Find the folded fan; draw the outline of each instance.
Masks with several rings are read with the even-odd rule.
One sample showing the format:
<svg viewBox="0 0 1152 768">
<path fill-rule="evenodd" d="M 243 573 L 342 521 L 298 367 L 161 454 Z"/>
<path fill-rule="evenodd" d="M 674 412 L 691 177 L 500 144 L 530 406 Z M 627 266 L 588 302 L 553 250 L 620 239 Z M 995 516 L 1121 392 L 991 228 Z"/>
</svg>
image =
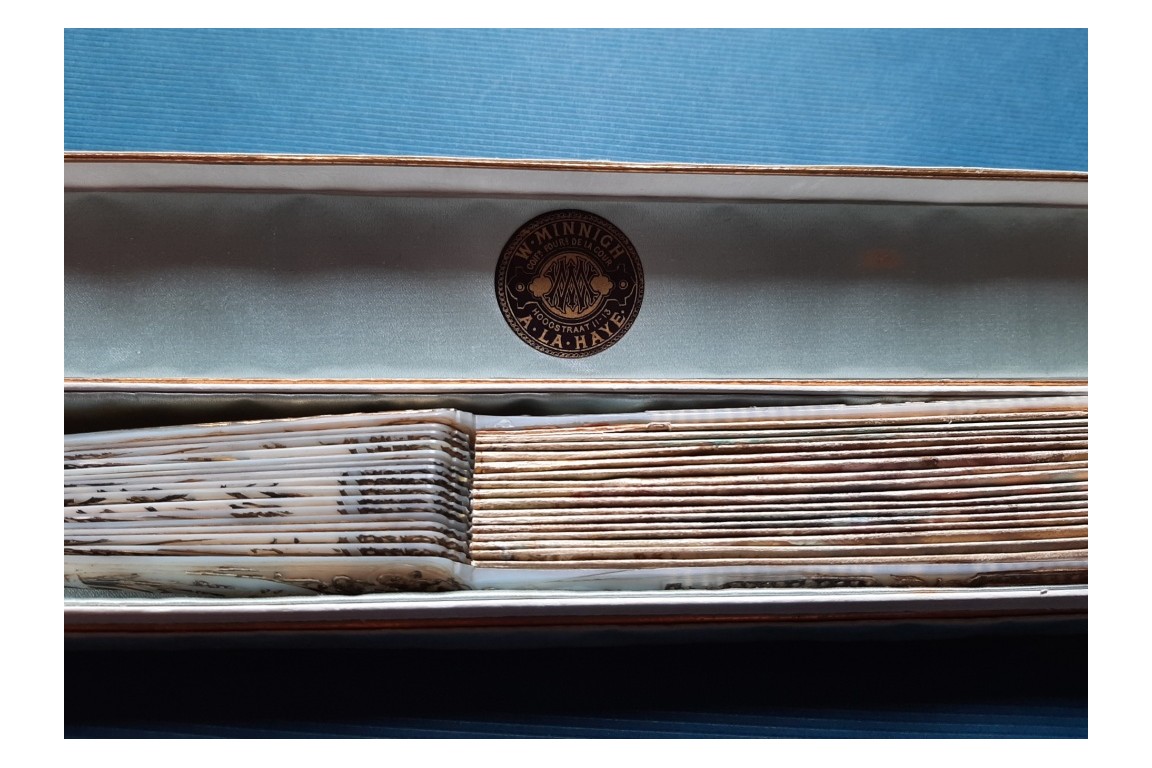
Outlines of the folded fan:
<svg viewBox="0 0 1152 768">
<path fill-rule="evenodd" d="M 346 415 L 70 435 L 65 438 L 65 584 L 214 595 L 343 593 L 480 588 L 661 589 L 676 587 L 1049 584 L 1087 581 L 1087 399 L 1078 396 L 914 403 L 783 407 L 555 417 L 484 417 L 448 410 Z"/>
</svg>

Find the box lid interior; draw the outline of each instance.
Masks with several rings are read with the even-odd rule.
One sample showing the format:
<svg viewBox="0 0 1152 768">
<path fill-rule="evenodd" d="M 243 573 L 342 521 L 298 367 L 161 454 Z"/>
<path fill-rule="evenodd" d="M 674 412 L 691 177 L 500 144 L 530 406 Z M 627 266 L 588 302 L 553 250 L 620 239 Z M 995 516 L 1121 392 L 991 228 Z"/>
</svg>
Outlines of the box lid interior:
<svg viewBox="0 0 1152 768">
<path fill-rule="evenodd" d="M 65 165 L 65 376 L 78 379 L 523 379 L 538 380 L 693 379 L 1066 379 L 1087 377 L 1087 185 L 1082 175 L 804 169 L 743 169 L 319 159 L 93 158 L 71 158 Z M 582 209 L 607 218 L 629 236 L 643 263 L 646 293 L 634 325 L 616 345 L 581 360 L 550 357 L 527 346 L 508 327 L 495 298 L 494 275 L 499 254 L 511 235 L 532 217 L 557 209 Z"/>
</svg>

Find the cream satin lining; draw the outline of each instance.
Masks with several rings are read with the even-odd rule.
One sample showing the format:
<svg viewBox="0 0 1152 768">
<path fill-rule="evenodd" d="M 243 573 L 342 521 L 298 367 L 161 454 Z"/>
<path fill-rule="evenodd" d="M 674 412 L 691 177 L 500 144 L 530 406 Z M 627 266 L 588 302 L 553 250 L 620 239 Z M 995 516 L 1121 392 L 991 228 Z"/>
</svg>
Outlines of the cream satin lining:
<svg viewBox="0 0 1152 768">
<path fill-rule="evenodd" d="M 151 191 L 66 193 L 65 372 L 69 377 L 318 378 L 534 378 L 549 379 L 652 378 L 830 379 L 841 378 L 1062 378 L 1087 376 L 1087 210 L 1081 207 L 930 205 L 897 203 L 541 199 Z M 611 349 L 580 361 L 550 358 L 526 346 L 507 328 L 494 299 L 493 278 L 498 252 L 518 226 L 539 213 L 571 206 L 604 215 L 627 233 L 640 253 L 646 275 L 645 301 L 633 328 Z"/>
</svg>

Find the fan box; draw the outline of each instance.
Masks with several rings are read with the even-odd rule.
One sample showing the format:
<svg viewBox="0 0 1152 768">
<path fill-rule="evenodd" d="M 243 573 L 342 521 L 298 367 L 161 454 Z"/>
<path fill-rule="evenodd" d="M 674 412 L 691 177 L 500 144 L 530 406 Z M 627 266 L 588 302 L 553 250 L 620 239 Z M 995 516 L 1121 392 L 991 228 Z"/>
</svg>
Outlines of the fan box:
<svg viewBox="0 0 1152 768">
<path fill-rule="evenodd" d="M 93 153 L 65 155 L 65 426 L 70 431 L 370 410 L 449 407 L 492 416 L 622 413 L 658 409 L 902 401 L 1087 392 L 1087 176 L 1077 173 L 960 169 L 704 166 L 421 158 Z M 923 624 L 1085 619 L 1086 585 L 1048 587 L 753 589 L 669 592 L 473 592 L 267 599 L 155 598 L 72 592 L 64 601 L 68 638 L 325 634 L 380 637 L 484 632 L 726 627 Z M 628 237 L 642 266 L 642 298 L 631 324 L 595 354 L 568 358 L 539 351 L 517 334 L 496 298 L 500 253 L 528 221 L 555 211 L 576 211 L 608 222 Z"/>
</svg>

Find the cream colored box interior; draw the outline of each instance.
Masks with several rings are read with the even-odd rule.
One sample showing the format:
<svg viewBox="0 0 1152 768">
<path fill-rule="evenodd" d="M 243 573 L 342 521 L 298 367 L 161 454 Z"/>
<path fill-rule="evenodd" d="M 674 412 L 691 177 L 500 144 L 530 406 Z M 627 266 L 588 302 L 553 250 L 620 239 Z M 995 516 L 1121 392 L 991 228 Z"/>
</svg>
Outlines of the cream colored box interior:
<svg viewBox="0 0 1152 768">
<path fill-rule="evenodd" d="M 65 427 L 72 431 L 180 422 L 391 408 L 446 406 L 495 415 L 625 412 L 661 408 L 877 401 L 1032 393 L 1083 394 L 1087 388 L 1087 182 L 1083 174 L 903 169 L 787 169 L 398 159 L 75 155 L 65 162 Z M 67 600 L 68 626 L 148 626 L 160 605 L 194 623 L 222 615 L 323 619 L 343 610 L 374 616 L 453 616 L 464 613 L 569 615 L 573 609 L 614 614 L 650 611 L 700 615 L 731 610 L 806 615 L 823 600 L 868 613 L 919 601 L 971 610 L 1086 610 L 1086 586 L 1046 592 L 1023 588 L 926 595 L 888 591 L 726 590 L 723 595 L 503 593 L 228 602 L 187 599 L 125 600 L 91 596 Z M 626 233 L 640 254 L 646 280 L 644 303 L 632 329 L 610 349 L 581 360 L 553 358 L 524 345 L 508 327 L 495 300 L 494 273 L 501 248 L 516 229 L 534 216 L 557 209 L 581 209 L 605 217 Z"/>
</svg>

